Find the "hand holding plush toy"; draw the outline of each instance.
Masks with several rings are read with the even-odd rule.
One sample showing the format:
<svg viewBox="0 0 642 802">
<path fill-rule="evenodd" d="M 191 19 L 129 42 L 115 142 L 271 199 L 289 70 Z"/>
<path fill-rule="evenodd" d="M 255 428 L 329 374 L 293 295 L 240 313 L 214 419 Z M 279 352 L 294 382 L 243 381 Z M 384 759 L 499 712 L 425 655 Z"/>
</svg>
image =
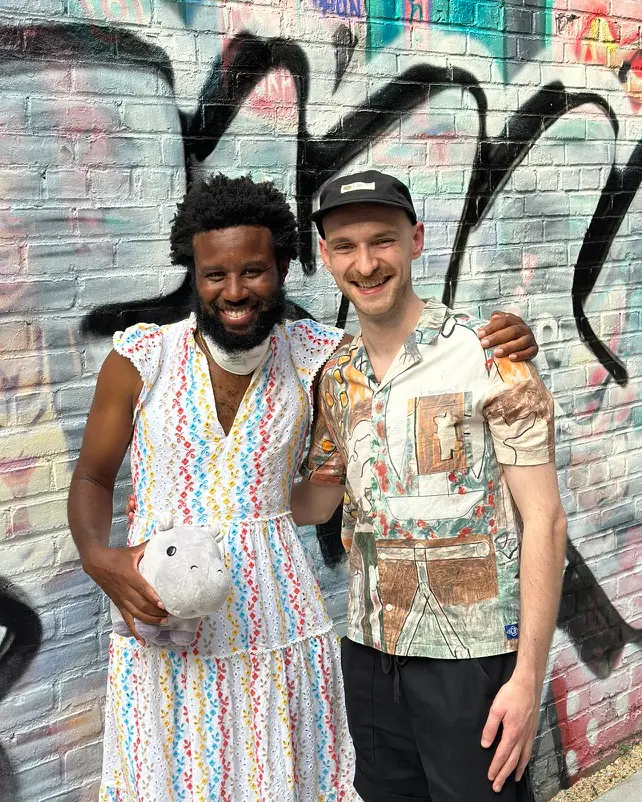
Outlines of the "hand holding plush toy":
<svg viewBox="0 0 642 802">
<path fill-rule="evenodd" d="M 231 577 L 223 559 L 219 546 L 222 536 L 218 527 L 174 526 L 171 513 L 165 513 L 158 516 L 158 531 L 149 541 L 138 567 L 139 571 L 154 589 L 163 602 L 168 613 L 168 625 L 150 625 L 137 621 L 136 628 L 145 641 L 160 645 L 188 646 L 194 639 L 202 617 L 213 613 L 223 605 L 231 588 Z M 131 634 L 117 607 L 110 603 L 114 633 L 128 638 Z"/>
</svg>

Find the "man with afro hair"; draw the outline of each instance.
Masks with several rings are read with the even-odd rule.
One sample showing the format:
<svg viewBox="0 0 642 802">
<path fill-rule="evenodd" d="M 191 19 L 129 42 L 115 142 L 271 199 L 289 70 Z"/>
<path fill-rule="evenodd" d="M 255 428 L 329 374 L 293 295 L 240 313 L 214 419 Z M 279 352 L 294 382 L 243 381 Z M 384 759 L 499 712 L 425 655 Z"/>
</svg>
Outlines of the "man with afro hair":
<svg viewBox="0 0 642 802">
<path fill-rule="evenodd" d="M 290 263 L 297 255 L 297 223 L 283 195 L 272 184 L 218 175 L 193 185 L 180 204 L 171 231 L 172 262 L 188 267 L 193 282 L 192 312 L 187 319 L 165 326 L 138 324 L 114 335 L 113 348 L 102 366 L 69 496 L 69 523 L 85 570 L 119 608 L 132 637 L 111 636 L 101 802 L 176 802 L 187 799 L 233 802 L 320 802 L 358 799 L 352 785 L 355 760 L 346 722 L 339 646 L 316 579 L 306 559 L 290 509 L 290 491 L 302 461 L 312 417 L 315 377 L 343 340 L 343 331 L 309 320 L 288 320 L 284 284 Z M 136 570 L 148 540 L 156 534 L 158 513 L 172 511 L 175 524 L 219 525 L 233 587 L 222 609 L 204 619 L 189 648 L 171 648 L 163 637 L 166 612 L 157 594 Z M 129 446 L 136 506 L 126 548 L 109 547 L 114 481 Z M 162 625 L 160 636 L 147 643 L 137 630 L 138 623 Z"/>
</svg>

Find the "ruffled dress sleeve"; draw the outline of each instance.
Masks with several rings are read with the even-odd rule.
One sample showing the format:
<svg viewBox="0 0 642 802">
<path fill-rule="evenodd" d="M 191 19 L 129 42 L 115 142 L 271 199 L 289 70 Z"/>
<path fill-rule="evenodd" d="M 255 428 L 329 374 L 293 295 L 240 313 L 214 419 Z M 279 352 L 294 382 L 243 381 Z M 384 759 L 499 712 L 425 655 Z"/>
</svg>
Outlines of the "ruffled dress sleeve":
<svg viewBox="0 0 642 802">
<path fill-rule="evenodd" d="M 143 386 L 135 407 L 134 415 L 138 412 L 154 384 L 159 374 L 162 354 L 163 334 L 162 328 L 155 324 L 140 323 L 129 327 L 124 331 L 117 331 L 113 337 L 113 347 L 116 352 L 130 360 L 141 376 Z"/>
<path fill-rule="evenodd" d="M 324 325 L 309 319 L 288 322 L 286 329 L 290 343 L 290 349 L 293 363 L 305 390 L 313 401 L 311 394 L 314 381 L 323 366 L 332 355 L 339 347 L 344 335 L 344 331 L 333 327 Z"/>
</svg>

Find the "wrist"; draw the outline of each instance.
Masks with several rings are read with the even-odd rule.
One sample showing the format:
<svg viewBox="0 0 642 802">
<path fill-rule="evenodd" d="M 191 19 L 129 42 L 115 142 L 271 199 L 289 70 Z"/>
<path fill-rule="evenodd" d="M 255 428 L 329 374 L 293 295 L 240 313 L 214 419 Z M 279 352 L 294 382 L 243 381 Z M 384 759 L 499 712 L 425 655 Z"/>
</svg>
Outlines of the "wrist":
<svg viewBox="0 0 642 802">
<path fill-rule="evenodd" d="M 101 564 L 102 558 L 109 550 L 109 546 L 98 545 L 94 545 L 89 549 L 80 553 L 81 565 L 84 572 L 90 575 L 95 568 Z"/>
<path fill-rule="evenodd" d="M 538 671 L 536 667 L 526 664 L 520 664 L 519 657 L 511 679 L 526 690 L 532 692 L 537 695 L 541 694 L 541 689 L 543 685 L 544 676 L 543 672 Z"/>
</svg>

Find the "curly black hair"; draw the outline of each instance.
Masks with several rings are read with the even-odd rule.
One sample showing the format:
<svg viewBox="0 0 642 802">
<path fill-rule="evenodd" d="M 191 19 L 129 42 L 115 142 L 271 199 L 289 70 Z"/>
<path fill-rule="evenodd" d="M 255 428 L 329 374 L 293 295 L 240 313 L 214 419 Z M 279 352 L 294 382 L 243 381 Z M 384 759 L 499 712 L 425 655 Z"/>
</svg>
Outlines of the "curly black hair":
<svg viewBox="0 0 642 802">
<path fill-rule="evenodd" d="M 179 204 L 173 221 L 170 235 L 171 257 L 172 263 L 194 269 L 192 237 L 203 232 L 238 226 L 263 226 L 270 230 L 277 262 L 280 268 L 282 261 L 297 258 L 298 252 L 297 223 L 284 195 L 270 182 L 255 183 L 249 176 L 230 178 L 220 173 L 194 183 Z"/>
</svg>

